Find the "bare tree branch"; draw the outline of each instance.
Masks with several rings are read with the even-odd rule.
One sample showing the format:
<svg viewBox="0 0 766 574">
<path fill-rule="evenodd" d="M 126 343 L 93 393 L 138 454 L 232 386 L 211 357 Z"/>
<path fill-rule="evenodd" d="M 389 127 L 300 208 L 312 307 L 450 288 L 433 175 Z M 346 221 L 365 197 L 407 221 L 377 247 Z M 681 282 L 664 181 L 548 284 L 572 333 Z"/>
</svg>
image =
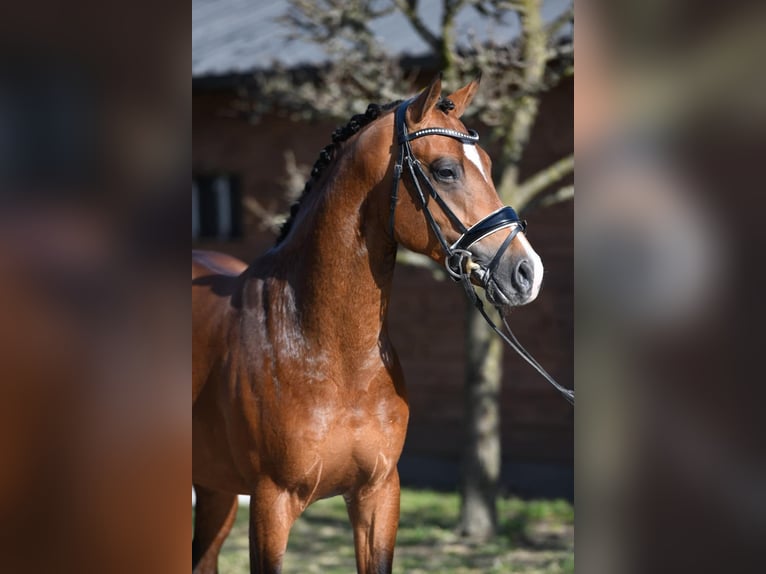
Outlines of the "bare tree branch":
<svg viewBox="0 0 766 574">
<path fill-rule="evenodd" d="M 410 2 L 407 0 L 393 0 L 396 6 L 407 18 L 415 30 L 428 45 L 437 53 L 440 51 L 440 39 L 430 31 L 417 13 L 417 8 L 418 4 L 417 0 Z"/>
<path fill-rule="evenodd" d="M 539 105 L 539 98 L 529 94 L 541 87 L 546 65 L 547 39 L 542 26 L 542 16 L 540 10 L 541 0 L 523 0 L 524 10 L 520 13 L 523 31 L 523 57 L 525 65 L 523 72 L 523 87 L 528 94 L 521 97 L 516 103 L 516 110 L 505 140 L 505 151 L 510 162 L 518 164 L 528 141 L 531 129 L 536 119 Z"/>
<path fill-rule="evenodd" d="M 277 234 L 287 217 L 286 213 L 278 212 L 272 208 L 267 208 L 252 196 L 249 195 L 242 198 L 245 209 L 256 218 L 258 228 L 262 231 L 268 231 L 272 233 Z"/>
<path fill-rule="evenodd" d="M 289 203 L 297 201 L 304 189 L 304 185 L 308 178 L 310 173 L 310 166 L 303 165 L 299 165 L 292 150 L 287 150 L 284 155 L 285 163 L 285 175 L 280 184 Z"/>
<path fill-rule="evenodd" d="M 522 210 L 531 203 L 535 196 L 554 183 L 573 172 L 574 168 L 574 155 L 570 154 L 536 173 L 511 192 L 512 203 L 517 209 Z"/>
<path fill-rule="evenodd" d="M 555 42 L 559 33 L 563 27 L 570 23 L 572 23 L 574 19 L 574 7 L 571 6 L 547 24 L 545 26 L 545 33 L 549 40 L 549 42 Z"/>
<path fill-rule="evenodd" d="M 546 54 L 546 59 L 549 61 L 559 59 L 565 57 L 571 58 L 574 53 L 574 48 L 573 43 L 569 42 L 557 46 L 548 50 Z"/>
<path fill-rule="evenodd" d="M 416 253 L 404 248 L 400 248 L 397 252 L 396 259 L 397 263 L 401 263 L 407 265 L 430 270 L 434 279 L 442 280 L 446 277 L 446 273 L 443 267 L 434 262 L 433 260 L 426 256 L 418 253 Z"/>
<path fill-rule="evenodd" d="M 559 189 L 557 191 L 542 198 L 539 204 L 540 207 L 549 207 L 555 204 L 570 200 L 574 198 L 574 185 L 566 186 Z"/>
</svg>

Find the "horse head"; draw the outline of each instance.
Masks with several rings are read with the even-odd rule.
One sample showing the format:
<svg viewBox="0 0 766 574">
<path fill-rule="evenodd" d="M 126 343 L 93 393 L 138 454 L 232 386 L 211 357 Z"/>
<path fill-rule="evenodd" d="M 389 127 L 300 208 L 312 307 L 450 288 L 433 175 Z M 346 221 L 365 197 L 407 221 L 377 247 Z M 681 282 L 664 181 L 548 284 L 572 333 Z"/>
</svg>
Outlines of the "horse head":
<svg viewBox="0 0 766 574">
<path fill-rule="evenodd" d="M 395 241 L 413 251 L 424 254 L 445 265 L 453 277 L 469 277 L 472 283 L 484 288 L 490 302 L 496 306 L 517 306 L 531 302 L 538 295 L 543 275 L 543 264 L 524 234 L 525 225 L 510 207 L 503 207 L 491 177 L 491 161 L 487 153 L 477 145 L 478 136 L 472 131 L 468 131 L 460 119 L 478 89 L 479 79 L 475 80 L 445 98 L 441 98 L 441 79 L 437 78 L 415 98 L 403 104 L 394 119 L 395 143 L 394 187 L 391 211 L 391 228 Z"/>
</svg>

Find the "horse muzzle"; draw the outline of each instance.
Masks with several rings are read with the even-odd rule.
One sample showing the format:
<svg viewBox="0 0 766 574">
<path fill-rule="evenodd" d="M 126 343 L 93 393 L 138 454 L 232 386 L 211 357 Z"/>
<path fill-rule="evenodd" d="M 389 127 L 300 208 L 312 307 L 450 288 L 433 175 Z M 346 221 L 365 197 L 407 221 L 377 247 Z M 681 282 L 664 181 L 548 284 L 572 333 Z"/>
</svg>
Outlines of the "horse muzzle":
<svg viewBox="0 0 766 574">
<path fill-rule="evenodd" d="M 535 277 L 535 266 L 526 258 L 514 261 L 509 261 L 507 265 L 500 265 L 494 273 L 481 275 L 480 281 L 487 295 L 488 300 L 496 307 L 515 306 L 525 305 L 535 299 L 539 290 L 539 278 Z"/>
<path fill-rule="evenodd" d="M 536 297 L 542 276 L 542 266 L 539 258 L 521 233 L 526 229 L 526 223 L 520 219 L 513 209 L 506 206 L 488 215 L 463 233 L 459 239 L 451 245 L 445 260 L 445 265 L 450 276 L 457 281 L 470 279 L 473 283 L 484 288 L 490 303 L 497 307 L 516 306 L 526 304 Z M 498 245 L 496 240 L 493 246 L 487 245 L 488 241 L 481 241 L 504 229 L 510 229 L 505 239 Z M 524 247 L 522 256 L 513 257 L 509 249 L 512 241 L 518 237 Z"/>
</svg>

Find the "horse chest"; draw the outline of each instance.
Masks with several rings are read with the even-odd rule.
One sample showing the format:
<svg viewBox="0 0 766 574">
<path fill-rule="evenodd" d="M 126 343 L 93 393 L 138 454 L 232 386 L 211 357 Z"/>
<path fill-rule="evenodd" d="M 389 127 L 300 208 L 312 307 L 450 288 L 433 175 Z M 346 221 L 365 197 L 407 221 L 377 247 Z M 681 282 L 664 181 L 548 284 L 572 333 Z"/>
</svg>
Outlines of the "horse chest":
<svg viewBox="0 0 766 574">
<path fill-rule="evenodd" d="M 302 448 L 321 452 L 328 456 L 351 457 L 364 455 L 368 446 L 377 451 L 383 450 L 388 451 L 400 448 L 406 425 L 406 415 L 399 401 L 382 400 L 372 406 L 364 404 L 317 404 L 305 409 L 300 409 L 287 415 L 283 431 L 285 439 L 293 443 L 298 441 Z"/>
<path fill-rule="evenodd" d="M 407 418 L 406 404 L 395 394 L 393 398 L 385 396 L 373 403 L 358 397 L 342 402 L 319 402 L 310 407 L 293 412 L 281 430 L 283 447 L 276 471 L 281 482 L 302 493 L 323 496 L 364 485 L 373 485 L 389 475 L 398 460 L 404 441 Z"/>
<path fill-rule="evenodd" d="M 389 474 L 396 464 L 403 446 L 408 417 L 407 405 L 379 354 L 356 369 L 348 369 L 345 365 L 322 360 L 323 353 L 318 351 L 302 356 L 300 361 L 292 363 L 273 353 L 284 352 L 284 347 L 258 349 L 256 360 L 251 363 L 259 367 L 250 371 L 249 376 L 234 378 L 233 394 L 240 399 L 242 423 L 247 429 L 248 457 L 260 470 L 250 476 L 250 480 L 258 480 L 261 473 L 268 474 L 275 482 L 306 500 L 338 493 L 365 484 L 374 484 Z M 243 467 L 250 463 L 243 461 Z"/>
</svg>

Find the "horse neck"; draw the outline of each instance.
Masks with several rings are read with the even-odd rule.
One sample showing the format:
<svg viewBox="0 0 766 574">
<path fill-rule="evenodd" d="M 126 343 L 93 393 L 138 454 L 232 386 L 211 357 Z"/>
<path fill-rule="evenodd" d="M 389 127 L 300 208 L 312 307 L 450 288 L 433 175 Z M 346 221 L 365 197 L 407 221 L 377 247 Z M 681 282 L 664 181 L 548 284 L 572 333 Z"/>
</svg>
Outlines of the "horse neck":
<svg viewBox="0 0 766 574">
<path fill-rule="evenodd" d="M 384 231 L 372 198 L 381 196 L 382 189 L 361 184 L 355 175 L 347 157 L 338 158 L 321 188 L 313 190 L 305 201 L 295 227 L 276 251 L 275 255 L 291 289 L 300 318 L 303 336 L 325 345 L 329 342 L 342 346 L 345 351 L 377 351 L 381 344 L 395 263 L 396 247 Z"/>
</svg>

